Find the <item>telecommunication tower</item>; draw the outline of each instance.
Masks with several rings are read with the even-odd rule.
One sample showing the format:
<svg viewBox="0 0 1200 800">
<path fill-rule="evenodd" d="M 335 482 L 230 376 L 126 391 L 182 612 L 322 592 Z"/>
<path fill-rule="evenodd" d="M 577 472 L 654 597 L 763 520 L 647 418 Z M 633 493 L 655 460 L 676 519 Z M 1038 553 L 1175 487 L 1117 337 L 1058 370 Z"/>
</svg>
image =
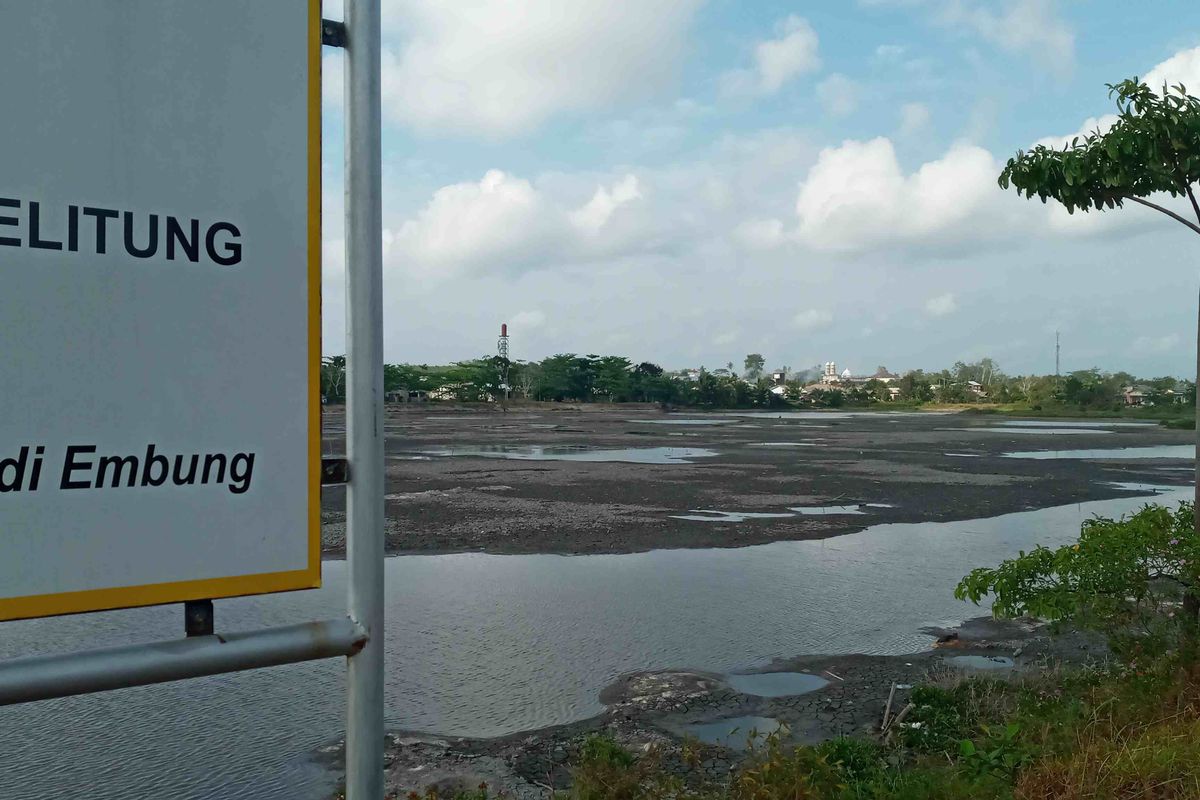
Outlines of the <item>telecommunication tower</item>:
<svg viewBox="0 0 1200 800">
<path fill-rule="evenodd" d="M 500 381 L 500 388 L 503 399 L 507 400 L 510 394 L 509 379 L 509 337 L 507 329 L 507 324 L 503 322 L 497 345 L 497 354 L 499 359 Z"/>
</svg>

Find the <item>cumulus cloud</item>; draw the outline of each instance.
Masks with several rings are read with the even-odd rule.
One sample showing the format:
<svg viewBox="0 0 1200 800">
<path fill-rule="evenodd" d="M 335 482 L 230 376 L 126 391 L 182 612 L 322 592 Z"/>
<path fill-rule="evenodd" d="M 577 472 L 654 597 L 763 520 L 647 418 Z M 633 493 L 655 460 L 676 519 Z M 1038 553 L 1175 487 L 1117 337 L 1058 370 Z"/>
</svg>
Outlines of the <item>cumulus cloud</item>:
<svg viewBox="0 0 1200 800">
<path fill-rule="evenodd" d="M 793 325 L 797 330 L 802 331 L 809 332 L 827 328 L 832 325 L 834 319 L 832 313 L 828 311 L 819 309 L 807 309 L 796 314 L 793 320 Z"/>
<path fill-rule="evenodd" d="M 408 270 L 428 274 L 482 270 L 489 264 L 519 267 L 535 261 L 541 252 L 559 242 L 570 227 L 561 210 L 553 206 L 527 181 L 498 170 L 490 170 L 479 182 L 454 184 L 439 189 L 415 218 L 405 221 L 396 233 L 392 248 Z"/>
<path fill-rule="evenodd" d="M 828 116 L 838 118 L 847 116 L 855 111 L 858 106 L 860 90 L 858 84 L 846 76 L 839 73 L 835 73 L 822 80 L 816 87 L 817 97 Z"/>
<path fill-rule="evenodd" d="M 607 237 L 613 218 L 620 208 L 641 198 L 638 177 L 629 173 L 608 186 L 599 185 L 588 203 L 572 210 L 529 181 L 500 170 L 490 170 L 477 182 L 463 182 L 439 188 L 421 210 L 394 230 L 385 231 L 385 260 L 412 274 L 428 277 L 446 277 L 459 274 L 499 274 L 537 269 L 553 261 L 565 264 L 581 262 L 600 255 L 614 255 L 618 244 L 629 238 L 626 230 L 621 237 Z"/>
<path fill-rule="evenodd" d="M 953 293 L 945 293 L 931 298 L 927 300 L 924 307 L 927 314 L 933 317 L 942 317 L 954 313 L 957 309 L 957 304 L 956 299 Z"/>
<path fill-rule="evenodd" d="M 775 38 L 762 41 L 756 45 L 754 54 L 755 70 L 738 70 L 727 74 L 722 78 L 726 93 L 737 94 L 755 93 L 764 94 L 773 94 L 797 76 L 813 72 L 820 67 L 819 46 L 818 36 L 807 20 L 796 15 L 790 15 L 775 25 Z"/>
<path fill-rule="evenodd" d="M 505 136 L 527 131 L 557 113 L 599 108 L 640 97 L 671 84 L 677 72 L 687 31 L 700 0 L 641 0 L 637 3 L 613 3 L 608 0 L 512 0 L 502 3 L 477 1 L 448 3 L 441 0 L 389 0 L 385 6 L 385 23 L 390 37 L 399 38 L 399 46 L 386 48 L 382 58 L 384 114 L 390 121 L 422 130 Z"/>
<path fill-rule="evenodd" d="M 1182 83 L 1191 94 L 1196 94 L 1200 89 L 1200 46 L 1187 50 L 1181 51 L 1151 69 L 1142 80 L 1158 92 L 1164 84 L 1172 86 Z"/>
<path fill-rule="evenodd" d="M 882 137 L 865 142 L 851 140 L 823 150 L 801 185 L 795 207 L 799 222 L 796 234 L 800 241 L 819 250 L 848 251 L 864 250 L 881 244 L 944 241 L 976 235 L 981 225 L 965 225 L 999 193 L 994 182 L 1000 168 L 989 152 L 973 145 L 954 145 L 942 158 L 922 164 L 913 174 L 903 173 L 890 140 Z"/>
<path fill-rule="evenodd" d="M 637 177 L 632 174 L 627 174 L 610 188 L 600 186 L 587 204 L 571 214 L 570 219 L 579 228 L 589 233 L 596 233 L 605 225 L 619 207 L 642 197 Z"/>
</svg>

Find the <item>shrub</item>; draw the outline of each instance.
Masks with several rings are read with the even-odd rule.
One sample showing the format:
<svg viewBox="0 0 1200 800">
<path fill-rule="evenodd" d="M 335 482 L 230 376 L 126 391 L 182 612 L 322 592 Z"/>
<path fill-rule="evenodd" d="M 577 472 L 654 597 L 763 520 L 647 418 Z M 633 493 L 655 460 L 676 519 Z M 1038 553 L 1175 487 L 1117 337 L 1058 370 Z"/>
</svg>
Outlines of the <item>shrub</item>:
<svg viewBox="0 0 1200 800">
<path fill-rule="evenodd" d="M 1162 633 L 1178 624 L 1173 611 L 1163 613 L 1165 601 L 1183 599 L 1187 634 L 1194 633 L 1196 612 L 1200 607 L 1197 578 L 1200 565 L 1200 539 L 1194 531 L 1193 503 L 1183 502 L 1174 510 L 1151 504 L 1129 517 L 1118 520 L 1097 517 L 1084 522 L 1078 543 L 1051 550 L 1041 546 L 992 568 L 976 568 L 957 585 L 954 596 L 979 604 L 990 593 L 994 615 L 1002 617 L 1029 615 L 1104 631 L 1110 635 Z"/>
</svg>

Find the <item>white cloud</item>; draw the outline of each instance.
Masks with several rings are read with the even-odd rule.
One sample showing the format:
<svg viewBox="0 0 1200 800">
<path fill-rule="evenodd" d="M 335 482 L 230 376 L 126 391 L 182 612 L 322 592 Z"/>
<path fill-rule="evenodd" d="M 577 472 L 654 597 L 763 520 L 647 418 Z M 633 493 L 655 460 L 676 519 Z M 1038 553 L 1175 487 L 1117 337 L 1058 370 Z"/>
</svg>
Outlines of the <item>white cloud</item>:
<svg viewBox="0 0 1200 800">
<path fill-rule="evenodd" d="M 546 323 L 546 315 L 541 310 L 526 310 L 519 312 L 513 316 L 509 324 L 511 329 L 515 332 L 530 331 L 540 328 Z"/>
<path fill-rule="evenodd" d="M 900 120 L 899 135 L 907 137 L 922 132 L 928 125 L 930 121 L 930 111 L 927 105 L 919 102 L 911 102 L 903 105 L 900 110 Z"/>
<path fill-rule="evenodd" d="M 775 26 L 779 38 L 761 42 L 756 48 L 755 56 L 762 87 L 765 92 L 774 92 L 795 76 L 816 70 L 820 66 L 817 35 L 807 20 L 792 14 Z"/>
<path fill-rule="evenodd" d="M 589 233 L 596 233 L 606 224 L 616 210 L 623 205 L 642 198 L 637 177 L 632 174 L 627 174 L 610 188 L 600 186 L 587 204 L 571 214 L 570 219 L 579 228 Z"/>
<path fill-rule="evenodd" d="M 723 85 L 727 94 L 773 94 L 795 77 L 816 71 L 820 66 L 818 36 L 807 20 L 796 15 L 791 15 L 775 24 L 776 38 L 761 41 L 754 47 L 755 69 L 733 71 L 723 76 Z"/>
<path fill-rule="evenodd" d="M 1189 92 L 1194 95 L 1200 92 L 1200 46 L 1187 50 L 1181 51 L 1152 68 L 1141 80 L 1157 92 L 1161 92 L 1162 86 L 1166 84 L 1172 86 L 1182 83 Z"/>
<path fill-rule="evenodd" d="M 924 307 L 927 314 L 934 317 L 939 317 L 946 316 L 953 313 L 957 310 L 957 303 L 953 293 L 945 293 L 928 299 Z"/>
<path fill-rule="evenodd" d="M 1069 24 L 1057 15 L 1057 0 L 1014 0 L 998 13 L 982 5 L 961 0 L 945 0 L 939 4 L 938 17 L 943 23 L 972 30 L 988 41 L 1007 51 L 1030 55 L 1045 65 L 1060 79 L 1068 78 L 1073 71 L 1075 62 L 1075 35 Z"/>
<path fill-rule="evenodd" d="M 859 0 L 859 5 L 867 7 L 920 7 L 926 9 L 942 25 L 971 32 L 1000 48 L 1014 53 L 1029 54 L 1052 70 L 1058 78 L 1068 78 L 1074 69 L 1075 36 L 1072 27 L 1057 14 L 1057 0 L 1013 0 L 1003 3 L 975 0 Z M 1004 6 L 998 12 L 995 6 Z"/>
<path fill-rule="evenodd" d="M 859 99 L 859 85 L 846 76 L 839 73 L 834 73 L 823 80 L 816 87 L 817 97 L 828 116 L 838 118 L 847 116 L 857 110 Z"/>
<path fill-rule="evenodd" d="M 541 268 L 552 263 L 564 266 L 581 263 L 602 256 L 620 256 L 623 248 L 635 246 L 644 232 L 634 224 L 616 224 L 620 209 L 642 198 L 638 177 L 628 173 L 608 186 L 598 185 L 588 203 L 574 210 L 530 181 L 496 169 L 488 171 L 478 182 L 463 182 L 439 188 L 421 210 L 385 235 L 385 261 L 415 276 L 430 278 L 469 274 L 478 276 L 516 273 Z"/>
<path fill-rule="evenodd" d="M 463 271 L 483 271 L 526 266 L 537 260 L 540 254 L 563 239 L 571 227 L 561 210 L 554 207 L 528 182 L 498 170 L 491 170 L 477 183 L 460 183 L 440 188 L 415 218 L 405 221 L 396 233 L 392 249 L 396 259 L 407 270 L 427 275 Z"/>
<path fill-rule="evenodd" d="M 839 146 L 824 149 L 801 185 L 795 207 L 799 223 L 796 236 L 804 243 L 819 250 L 854 251 L 891 243 L 940 243 L 979 236 L 980 229 L 995 226 L 999 219 L 993 217 L 987 226 L 980 225 L 976 217 L 999 192 L 994 181 L 1000 167 L 988 151 L 969 145 L 955 145 L 941 158 L 924 164 L 912 174 L 903 173 L 890 140 L 882 137 L 865 142 L 849 140 Z"/>
<path fill-rule="evenodd" d="M 831 312 L 819 309 L 809 309 L 797 313 L 793 320 L 793 324 L 796 329 L 802 331 L 809 332 L 827 328 L 833 324 L 833 316 Z"/>
<path fill-rule="evenodd" d="M 384 113 L 389 120 L 425 131 L 448 131 L 501 137 L 527 131 L 559 112 L 591 110 L 643 97 L 670 84 L 676 76 L 688 28 L 700 0 L 641 0 L 635 4 L 596 0 L 511 0 L 501 3 L 471 0 L 449 3 L 442 0 L 389 0 L 385 6 L 385 24 L 390 36 L 399 38 L 398 46 L 388 47 L 382 57 Z"/>
<path fill-rule="evenodd" d="M 1052 136 L 1044 137 L 1034 142 L 1034 146 L 1041 145 L 1057 149 L 1063 149 L 1071 146 L 1073 140 L 1077 138 L 1081 140 L 1098 131 L 1102 133 L 1107 131 L 1119 119 L 1113 114 L 1108 114 L 1100 117 L 1092 117 L 1085 120 L 1078 131 L 1064 136 Z"/>
</svg>

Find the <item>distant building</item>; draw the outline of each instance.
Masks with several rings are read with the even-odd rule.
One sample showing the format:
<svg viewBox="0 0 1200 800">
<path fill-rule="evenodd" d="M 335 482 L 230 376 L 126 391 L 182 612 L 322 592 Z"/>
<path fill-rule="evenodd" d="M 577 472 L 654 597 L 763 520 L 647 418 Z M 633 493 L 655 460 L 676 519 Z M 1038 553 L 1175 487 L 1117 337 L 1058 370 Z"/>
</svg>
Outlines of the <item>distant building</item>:
<svg viewBox="0 0 1200 800">
<path fill-rule="evenodd" d="M 1149 392 L 1148 388 L 1143 386 L 1130 386 L 1123 389 L 1124 402 L 1126 406 L 1133 407 L 1147 405 Z"/>
</svg>

